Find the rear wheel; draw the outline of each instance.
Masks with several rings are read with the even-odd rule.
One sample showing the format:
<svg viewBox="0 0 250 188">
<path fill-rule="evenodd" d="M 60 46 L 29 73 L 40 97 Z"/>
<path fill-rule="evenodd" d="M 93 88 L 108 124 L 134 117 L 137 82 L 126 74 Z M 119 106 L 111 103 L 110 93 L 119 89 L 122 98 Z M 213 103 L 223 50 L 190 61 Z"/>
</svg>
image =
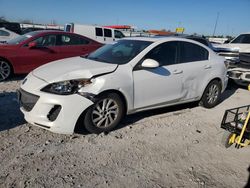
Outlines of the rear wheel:
<svg viewBox="0 0 250 188">
<path fill-rule="evenodd" d="M 88 109 L 84 118 L 84 123 L 85 127 L 89 132 L 98 134 L 102 132 L 108 132 L 114 129 L 119 123 L 124 115 L 125 111 L 123 102 L 118 94 L 114 93 L 109 93 L 111 94 L 105 94 L 99 97 L 95 103 L 94 105 L 93 105 Z"/>
<path fill-rule="evenodd" d="M 219 101 L 221 94 L 221 85 L 219 81 L 215 80 L 214 80 L 210 82 L 206 88 L 201 99 L 200 104 L 200 105 L 205 107 L 206 108 L 211 108 L 217 105 Z"/>
<path fill-rule="evenodd" d="M 12 72 L 12 69 L 10 64 L 5 60 L 0 59 L 0 81 L 3 81 L 7 79 L 11 76 Z"/>
</svg>

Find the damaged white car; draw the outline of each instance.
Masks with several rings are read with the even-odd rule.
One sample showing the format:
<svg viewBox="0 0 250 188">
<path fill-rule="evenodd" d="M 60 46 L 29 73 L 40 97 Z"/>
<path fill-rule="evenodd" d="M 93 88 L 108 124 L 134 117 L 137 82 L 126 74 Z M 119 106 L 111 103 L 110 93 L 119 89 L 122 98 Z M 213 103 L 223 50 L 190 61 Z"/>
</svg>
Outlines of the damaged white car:
<svg viewBox="0 0 250 188">
<path fill-rule="evenodd" d="M 224 62 L 224 58 L 220 57 L 207 47 L 199 43 L 192 40 L 172 37 L 154 37 L 150 38 L 136 37 L 121 40 L 112 45 L 106 45 L 87 56 L 70 58 L 53 62 L 36 69 L 27 76 L 23 81 L 18 93 L 22 111 L 26 120 L 32 124 L 57 133 L 73 133 L 76 123 L 80 124 L 92 133 L 99 133 L 105 131 L 110 131 L 117 127 L 124 115 L 146 110 L 195 101 L 200 101 L 205 107 L 209 108 L 213 107 L 218 103 L 219 99 L 227 84 L 227 71 Z"/>
</svg>

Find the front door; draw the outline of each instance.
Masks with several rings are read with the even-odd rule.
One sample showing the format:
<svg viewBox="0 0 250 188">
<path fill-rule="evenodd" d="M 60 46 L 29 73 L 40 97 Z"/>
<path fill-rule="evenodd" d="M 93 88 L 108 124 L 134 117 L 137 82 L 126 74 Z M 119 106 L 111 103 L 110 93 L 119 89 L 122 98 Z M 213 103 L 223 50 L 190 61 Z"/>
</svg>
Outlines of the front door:
<svg viewBox="0 0 250 188">
<path fill-rule="evenodd" d="M 178 42 L 171 41 L 173 42 L 167 42 L 159 45 L 150 51 L 143 59 L 153 59 L 159 62 L 160 67 L 152 69 L 139 68 L 138 69 L 139 65 L 136 66 L 133 72 L 134 82 L 134 108 L 138 109 L 146 107 L 153 107 L 153 106 L 169 104 L 177 102 L 181 100 L 182 92 L 182 83 L 183 71 L 181 65 L 177 64 L 178 50 Z"/>
<path fill-rule="evenodd" d="M 17 53 L 18 53 L 16 61 L 20 63 L 20 72 L 26 73 L 31 71 L 36 68 L 46 63 L 56 60 L 60 58 L 60 54 L 56 45 L 56 35 L 52 34 L 48 35 L 47 35 L 39 37 L 32 41 L 32 42 L 36 42 L 36 47 L 33 47 L 29 48 L 27 43 L 19 49 Z"/>
</svg>

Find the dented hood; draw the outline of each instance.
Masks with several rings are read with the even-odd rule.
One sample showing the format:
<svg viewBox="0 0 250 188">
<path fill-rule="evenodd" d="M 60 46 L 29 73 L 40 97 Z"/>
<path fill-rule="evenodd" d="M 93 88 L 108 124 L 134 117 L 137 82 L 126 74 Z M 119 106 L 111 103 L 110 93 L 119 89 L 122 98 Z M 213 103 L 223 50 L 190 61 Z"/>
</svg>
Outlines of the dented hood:
<svg viewBox="0 0 250 188">
<path fill-rule="evenodd" d="M 46 64 L 38 68 L 33 71 L 33 75 L 49 83 L 67 80 L 77 79 L 88 78 L 86 79 L 93 77 L 93 76 L 112 72 L 116 69 L 118 65 L 100 62 L 80 57 L 72 57 L 74 58 L 69 58 L 56 61 Z"/>
</svg>

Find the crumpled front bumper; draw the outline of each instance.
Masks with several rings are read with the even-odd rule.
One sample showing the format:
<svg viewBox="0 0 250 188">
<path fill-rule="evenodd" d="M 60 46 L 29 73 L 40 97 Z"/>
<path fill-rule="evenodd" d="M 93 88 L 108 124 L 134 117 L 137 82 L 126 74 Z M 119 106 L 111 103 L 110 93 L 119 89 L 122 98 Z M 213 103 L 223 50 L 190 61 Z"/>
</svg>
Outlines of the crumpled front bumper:
<svg viewBox="0 0 250 188">
<path fill-rule="evenodd" d="M 87 108 L 93 104 L 92 101 L 82 96 L 77 94 L 69 95 L 57 95 L 44 92 L 41 92 L 38 86 L 42 87 L 48 83 L 34 76 L 30 75 L 27 78 L 26 83 L 22 84 L 20 90 L 20 98 L 21 110 L 24 115 L 25 120 L 30 123 L 34 125 L 38 126 L 56 133 L 69 134 L 73 134 L 75 126 L 79 117 Z M 36 96 L 38 100 L 34 100 L 34 96 Z"/>
</svg>

